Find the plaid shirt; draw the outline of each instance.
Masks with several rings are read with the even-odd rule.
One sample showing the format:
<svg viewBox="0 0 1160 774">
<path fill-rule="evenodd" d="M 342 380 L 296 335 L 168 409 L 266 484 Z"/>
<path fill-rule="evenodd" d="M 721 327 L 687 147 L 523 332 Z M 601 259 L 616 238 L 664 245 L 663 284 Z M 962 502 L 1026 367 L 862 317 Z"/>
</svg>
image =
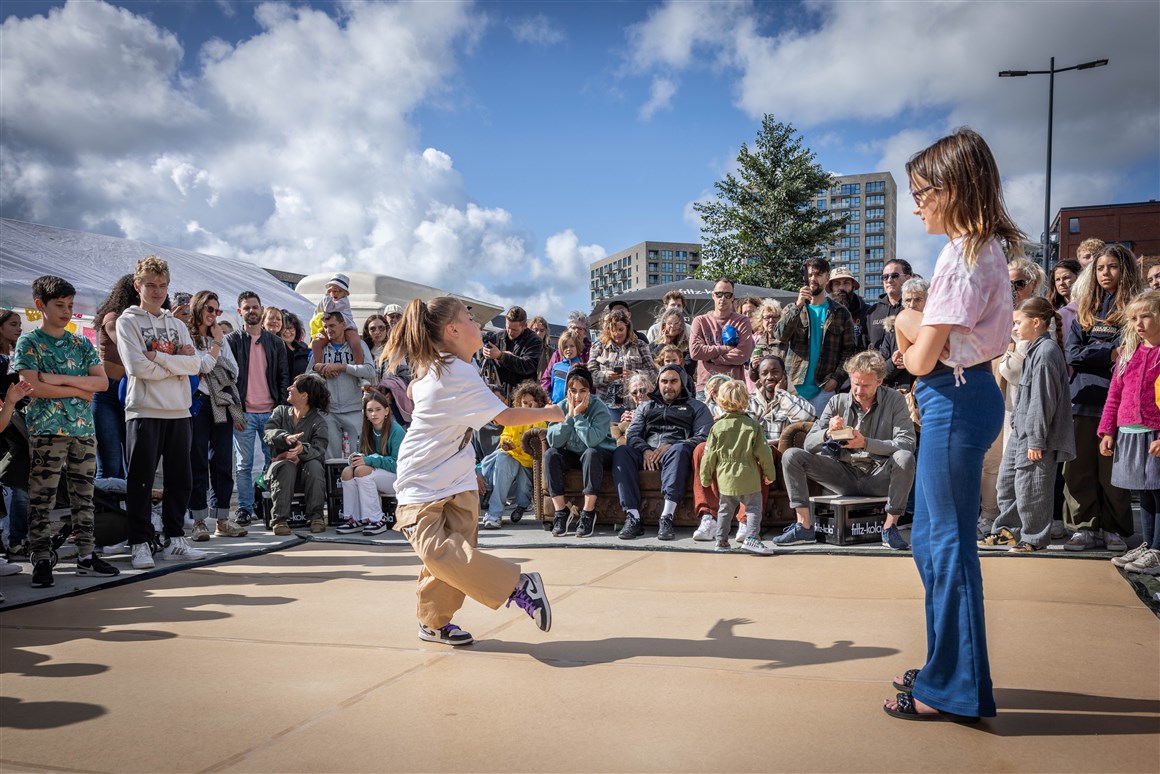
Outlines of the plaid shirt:
<svg viewBox="0 0 1160 774">
<path fill-rule="evenodd" d="M 814 375 L 816 386 L 823 386 L 831 377 L 840 385 L 848 378 L 843 368 L 847 359 L 855 354 L 854 323 L 848 310 L 831 299 L 826 299 L 828 308 L 823 328 L 823 339 Z M 794 304 L 788 305 L 778 326 L 777 335 L 786 348 L 786 362 L 789 381 L 793 384 L 804 384 L 809 365 L 810 347 L 810 320 L 808 308 Z"/>
<path fill-rule="evenodd" d="M 762 425 L 767 442 L 777 444 L 786 426 L 794 422 L 806 420 L 811 421 L 815 420 L 815 412 L 811 403 L 800 396 L 783 389 L 776 390 L 773 400 L 766 401 L 762 389 L 758 389 L 751 397 L 747 412 Z"/>
</svg>

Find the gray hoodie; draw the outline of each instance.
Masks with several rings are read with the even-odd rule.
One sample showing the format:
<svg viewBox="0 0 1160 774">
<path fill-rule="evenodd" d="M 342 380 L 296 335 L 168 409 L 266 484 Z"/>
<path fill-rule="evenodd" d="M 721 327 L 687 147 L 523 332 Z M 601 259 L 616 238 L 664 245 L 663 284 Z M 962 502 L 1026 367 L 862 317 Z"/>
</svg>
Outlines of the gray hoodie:
<svg viewBox="0 0 1160 774">
<path fill-rule="evenodd" d="M 179 355 L 174 353 L 184 345 L 193 346 L 188 327 L 165 309 L 155 316 L 139 306 L 130 306 L 116 321 L 117 349 L 125 368 L 128 381 L 125 402 L 126 420 L 145 418 L 176 419 L 189 418 L 192 396 L 189 377 L 198 374 L 202 366 L 201 358 L 196 355 Z M 156 354 L 152 361 L 145 355 L 150 351 Z"/>
<path fill-rule="evenodd" d="M 330 396 L 330 413 L 338 413 L 361 412 L 363 396 L 362 383 L 375 383 L 377 374 L 369 349 L 364 342 L 359 341 L 363 351 L 363 365 L 354 364 L 350 346 L 344 342 L 340 345 L 326 344 L 322 363 L 331 364 L 342 364 L 345 368 L 345 373 L 325 380 Z"/>
</svg>

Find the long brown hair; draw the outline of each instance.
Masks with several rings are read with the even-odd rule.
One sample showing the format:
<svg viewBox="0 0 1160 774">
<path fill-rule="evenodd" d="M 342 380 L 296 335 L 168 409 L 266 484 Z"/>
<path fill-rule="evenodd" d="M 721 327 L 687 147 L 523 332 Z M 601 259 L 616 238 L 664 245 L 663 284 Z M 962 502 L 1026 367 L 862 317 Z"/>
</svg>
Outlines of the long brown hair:
<svg viewBox="0 0 1160 774">
<path fill-rule="evenodd" d="M 623 309 L 619 308 L 615 308 L 607 311 L 603 317 L 599 339 L 602 344 L 607 345 L 613 341 L 612 330 L 613 323 L 623 323 L 626 328 L 626 336 L 625 345 L 627 346 L 635 343 L 637 338 L 633 329 L 627 312 Z"/>
<path fill-rule="evenodd" d="M 405 357 L 415 372 L 425 371 L 432 367 L 441 375 L 454 356 L 440 352 L 444 330 L 465 307 L 458 299 L 448 296 L 439 296 L 426 303 L 419 299 L 414 299 L 406 306 L 401 319 L 392 329 L 384 350 L 385 355 L 389 353 L 389 368 L 394 369 Z"/>
<path fill-rule="evenodd" d="M 1073 285 L 1073 299 L 1076 305 L 1078 322 L 1085 331 L 1091 329 L 1098 321 L 1118 327 L 1126 322 L 1126 310 L 1131 300 L 1140 291 L 1140 274 L 1135 257 L 1131 250 L 1118 244 L 1106 244 L 1096 255 L 1081 276 L 1086 280 Z M 1105 298 L 1106 293 L 1095 276 L 1099 260 L 1109 256 L 1118 259 L 1120 271 L 1118 284 L 1114 293 L 1115 299 L 1111 313 L 1105 320 L 1098 317 Z"/>
<path fill-rule="evenodd" d="M 1030 318 L 1042 320 L 1046 327 L 1050 328 L 1051 324 L 1055 324 L 1055 336 L 1056 342 L 1062 350 L 1064 344 L 1062 319 L 1053 306 L 1044 296 L 1033 296 L 1017 304 L 1015 311 Z"/>
<path fill-rule="evenodd" d="M 362 425 L 360 447 L 360 453 L 364 455 L 371 454 L 387 455 L 389 436 L 390 436 L 393 419 L 391 407 L 391 398 L 376 390 L 369 390 L 362 400 Z M 366 405 L 373 400 L 385 408 L 385 419 L 380 434 L 378 449 L 374 445 L 374 434 L 376 430 L 366 415 Z"/>
<path fill-rule="evenodd" d="M 906 164 L 906 171 L 913 187 L 916 178 L 921 178 L 933 187 L 943 221 L 950 231 L 964 235 L 963 257 L 968 268 L 973 270 L 977 264 L 980 252 L 989 239 L 996 238 L 1006 243 L 1008 254 L 1020 254 L 1026 238 L 1008 214 L 1003 198 L 1002 185 L 997 165 L 987 143 L 976 131 L 963 127 L 915 154 Z"/>
<path fill-rule="evenodd" d="M 206 305 L 211 301 L 218 302 L 220 309 L 220 300 L 215 292 L 207 290 L 195 292 L 190 301 L 190 314 L 187 323 L 194 344 L 197 349 L 208 349 L 206 342 L 209 325 L 205 323 L 202 319 Z"/>
</svg>

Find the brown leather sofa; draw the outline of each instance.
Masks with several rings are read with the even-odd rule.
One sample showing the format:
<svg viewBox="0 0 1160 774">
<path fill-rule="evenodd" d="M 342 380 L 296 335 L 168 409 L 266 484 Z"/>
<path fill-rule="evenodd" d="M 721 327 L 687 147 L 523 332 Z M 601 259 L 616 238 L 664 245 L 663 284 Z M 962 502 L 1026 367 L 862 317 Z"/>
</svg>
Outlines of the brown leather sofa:
<svg viewBox="0 0 1160 774">
<path fill-rule="evenodd" d="M 801 447 L 814 423 L 807 421 L 790 424 L 782 432 L 774 458 L 779 470 L 778 480 L 771 485 L 766 511 L 763 516 L 763 532 L 770 526 L 789 523 L 794 517 L 780 472 L 780 456 L 790 448 Z M 550 529 L 554 511 L 548 494 L 542 463 L 544 453 L 547 448 L 546 428 L 532 428 L 525 432 L 521 440 L 523 448 L 533 459 L 533 505 L 536 517 L 546 529 Z M 642 501 L 640 510 L 643 524 L 656 526 L 663 506 L 659 471 L 642 471 L 640 475 Z M 610 468 L 605 474 L 596 507 L 596 524 L 612 527 L 622 522 L 624 517 Z M 570 470 L 565 474 L 566 506 L 578 517 L 583 497 L 581 491 L 582 483 L 580 470 Z M 700 523 L 694 510 L 691 482 L 678 507 L 675 517 L 675 526 L 695 527 Z"/>
</svg>

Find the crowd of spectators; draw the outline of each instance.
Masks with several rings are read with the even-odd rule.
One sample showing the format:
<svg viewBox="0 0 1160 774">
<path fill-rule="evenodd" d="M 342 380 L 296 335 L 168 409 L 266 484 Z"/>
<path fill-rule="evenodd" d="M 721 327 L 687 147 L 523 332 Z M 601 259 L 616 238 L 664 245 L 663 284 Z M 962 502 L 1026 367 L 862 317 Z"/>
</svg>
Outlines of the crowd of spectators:
<svg viewBox="0 0 1160 774">
<path fill-rule="evenodd" d="M 75 292 L 63 277 L 42 276 L 33 287 L 41 327 L 23 332 L 20 314 L 0 309 L 0 477 L 7 489 L 6 574 L 31 561 L 34 586 L 53 585 L 46 521 L 64 473 L 80 573 L 117 574 L 117 566 L 102 559 L 92 539 L 93 489 L 118 493 L 128 518 L 127 544 L 133 568 L 152 568 L 157 544 L 164 559 L 203 559 L 196 542 L 243 537 L 254 527 L 258 498 L 269 492 L 272 532 L 287 535 L 292 496 L 301 491 L 311 532 L 328 529 L 323 513 L 324 462 L 341 463 L 342 532 L 375 535 L 386 529 L 380 497 L 392 494 L 397 454 L 410 419 L 408 363 L 391 364 L 388 341 L 403 309 L 392 303 L 354 329 L 344 275 L 333 276 L 315 318 L 308 323 L 247 290 L 235 300 L 241 327 L 229 331 L 217 293 L 171 293 L 166 262 L 151 255 L 115 283 L 94 317 L 97 347 L 68 331 Z M 645 533 L 640 513 L 640 472 L 659 470 L 663 501 L 657 537 L 676 540 L 672 514 L 691 491 L 698 524 L 692 538 L 724 544 L 734 517 L 741 547 L 764 554 L 760 523 L 771 481 L 782 476 L 795 519 L 773 542 L 787 547 L 816 541 L 808 494 L 810 481 L 842 494 L 886 497 L 883 543 L 893 549 L 908 548 L 897 527 L 910 515 L 922 415 L 898 349 L 893 319 L 904 309 L 923 310 L 929 286 L 904 259 L 885 264 L 880 298 L 863 299 L 858 278 L 816 257 L 803 264 L 804 286 L 785 308 L 769 298 L 736 298 L 729 279 L 714 284 L 711 311 L 691 318 L 679 290 L 667 293 L 651 321 L 634 320 L 627 304 L 615 300 L 598 320 L 573 311 L 556 339 L 546 320 L 515 305 L 505 313 L 503 330 L 487 334 L 475 363 L 492 390 L 514 406 L 560 405 L 566 419 L 547 428 L 544 474 L 554 535 L 594 535 L 596 500 L 610 469 L 623 513 L 619 537 L 628 541 Z M 1160 258 L 1141 259 L 1121 245 L 1088 240 L 1048 273 L 1024 257 L 1012 259 L 1008 268 L 1016 310 L 1010 348 L 992 367 L 1006 402 L 1005 430 L 986 457 L 978 529 L 980 547 L 1032 552 L 1056 538 L 1070 551 L 1106 546 L 1129 569 L 1160 575 L 1160 536 L 1154 525 L 1160 474 L 1160 406 L 1157 402 Z M 476 434 L 484 528 L 499 528 L 509 508 L 530 508 L 532 468 L 519 427 Z M 814 422 L 801 447 L 767 461 L 788 424 Z M 567 510 L 563 476 L 570 467 L 583 471 L 579 519 Z M 1143 480 L 1116 474 L 1119 455 L 1142 455 Z M 1139 493 L 1144 541 L 1128 552 L 1133 533 L 1132 491 Z M 164 469 L 164 491 L 152 488 L 159 463 Z M 1042 340 L 1057 341 L 1058 359 Z M 160 534 L 152 514 L 159 498 Z"/>
</svg>

